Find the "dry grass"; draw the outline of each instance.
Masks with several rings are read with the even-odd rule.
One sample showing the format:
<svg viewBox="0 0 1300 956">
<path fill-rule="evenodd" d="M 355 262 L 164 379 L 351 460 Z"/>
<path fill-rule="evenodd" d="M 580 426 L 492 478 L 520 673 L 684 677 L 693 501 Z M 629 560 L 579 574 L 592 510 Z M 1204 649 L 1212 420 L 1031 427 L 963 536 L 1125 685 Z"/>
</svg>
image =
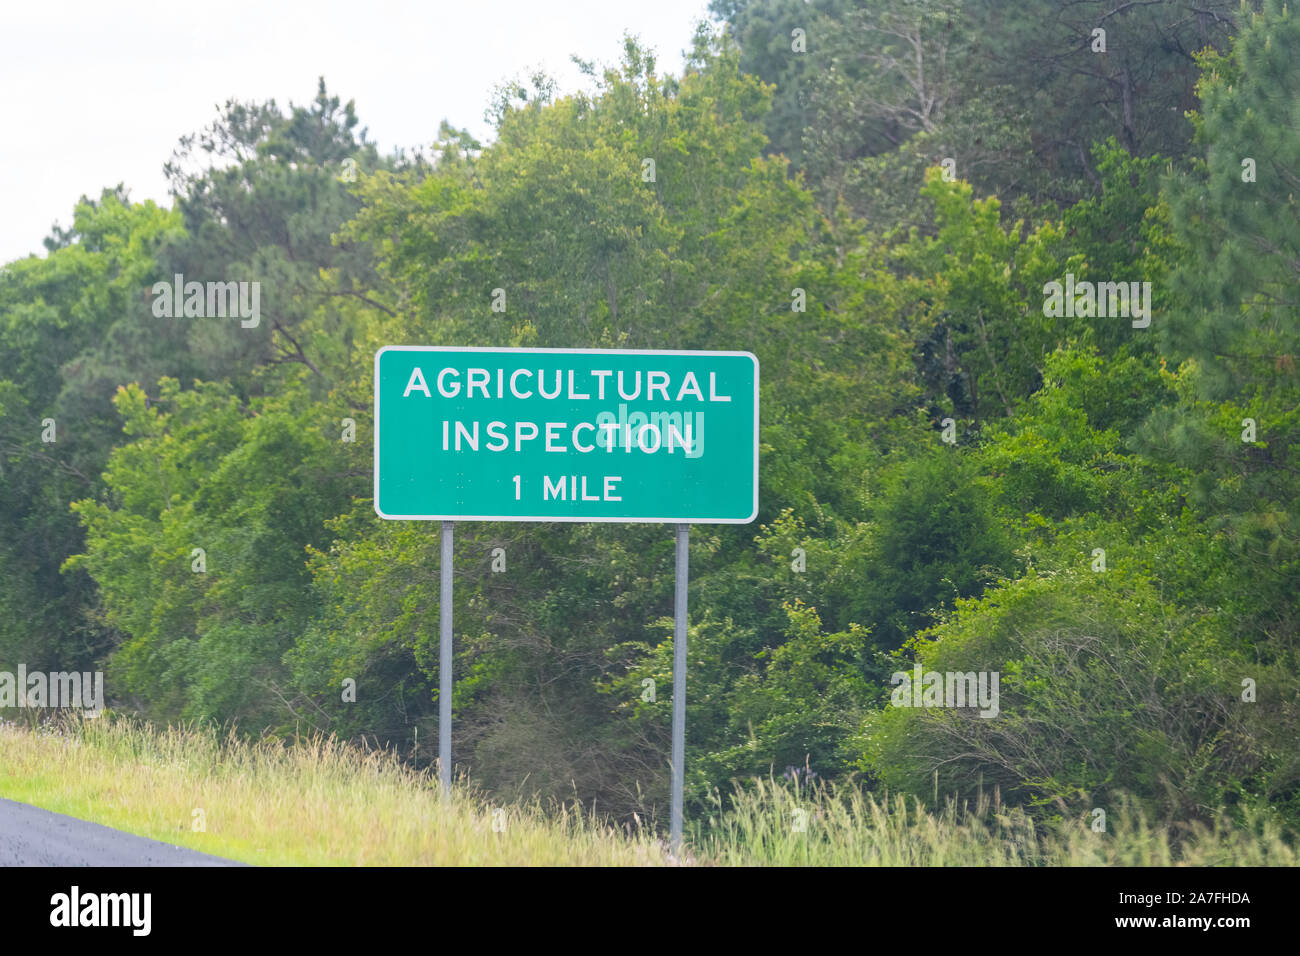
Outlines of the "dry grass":
<svg viewBox="0 0 1300 956">
<path fill-rule="evenodd" d="M 590 820 L 570 806 L 546 813 L 541 806 L 505 807 L 504 832 L 495 832 L 492 808 L 459 785 L 445 801 L 434 778 L 403 766 L 391 753 L 365 753 L 331 738 L 303 739 L 288 746 L 271 739 L 250 742 L 204 730 L 176 729 L 154 732 L 134 722 L 106 717 L 32 731 L 9 724 L 0 729 L 0 796 L 231 859 L 266 865 L 631 865 L 665 863 L 665 854 L 650 833 L 638 838 Z M 202 809 L 206 832 L 193 831 L 194 810 Z"/>
<path fill-rule="evenodd" d="M 1248 811 L 1239 827 L 1222 814 L 1215 826 L 1190 825 L 1177 830 L 1150 826 L 1127 802 L 1111 809 L 1105 833 L 1094 833 L 1085 818 L 1045 828 L 1021 810 L 998 807 L 987 793 L 971 807 L 948 799 L 938 813 L 900 795 L 878 797 L 855 786 L 825 786 L 800 791 L 784 782 L 765 780 L 734 792 L 724 813 L 722 794 L 714 794 L 715 813 L 704 821 L 693 842 L 702 856 L 730 865 L 751 864 L 845 866 L 1157 866 L 1256 865 L 1293 866 L 1300 862 L 1292 840 L 1272 815 Z"/>
<path fill-rule="evenodd" d="M 505 807 L 505 830 L 495 832 L 493 806 L 461 781 L 444 800 L 434 779 L 403 765 L 390 753 L 364 752 L 331 738 L 250 741 L 205 729 L 173 728 L 160 732 L 128 719 L 106 716 L 94 721 L 75 718 L 33 729 L 0 723 L 0 796 L 223 857 L 263 865 L 664 865 L 676 862 L 653 831 L 629 832 L 590 818 L 573 805 L 516 805 Z M 1236 826 L 1224 816 L 1214 827 L 1154 828 L 1126 806 L 1113 808 L 1107 833 L 1093 833 L 1083 820 L 1045 829 L 1021 811 L 996 807 L 986 798 L 971 808 L 948 801 L 938 813 L 899 796 L 880 798 L 853 786 L 804 790 L 771 779 L 738 788 L 726 801 L 716 793 L 713 812 L 690 822 L 686 862 L 721 865 L 978 865 L 1297 865 L 1296 841 L 1267 813 L 1250 813 Z M 192 826 L 196 809 L 202 809 L 206 830 L 197 833 Z"/>
</svg>

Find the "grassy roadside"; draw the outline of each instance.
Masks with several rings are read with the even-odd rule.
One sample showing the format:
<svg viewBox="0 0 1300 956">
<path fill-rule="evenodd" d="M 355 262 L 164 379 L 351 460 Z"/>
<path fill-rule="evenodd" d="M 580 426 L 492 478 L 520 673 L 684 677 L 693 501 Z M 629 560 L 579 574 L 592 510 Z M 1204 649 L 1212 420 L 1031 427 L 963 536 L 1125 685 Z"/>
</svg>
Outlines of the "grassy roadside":
<svg viewBox="0 0 1300 956">
<path fill-rule="evenodd" d="M 501 813 L 462 786 L 445 802 L 430 777 L 403 766 L 391 754 L 363 752 L 332 739 L 250 742 L 204 730 L 151 730 L 132 721 L 105 717 L 36 729 L 0 724 L 0 796 L 231 859 L 263 865 L 662 865 L 674 862 L 653 832 L 630 833 L 578 814 L 572 807 L 509 806 Z M 736 865 L 1298 865 L 1294 835 L 1286 834 L 1266 814 L 1247 815 L 1244 826 L 1181 827 L 1177 841 L 1167 829 L 1150 827 L 1123 807 L 1114 808 L 1106 833 L 1093 833 L 1082 821 L 1044 831 L 1023 814 L 988 803 L 962 809 L 949 802 L 937 813 L 900 797 L 879 800 L 855 787 L 799 793 L 769 780 L 734 794 L 726 811 L 719 793 L 715 812 L 692 822 L 687 862 Z M 195 810 L 201 810 L 205 830 L 194 831 Z"/>
<path fill-rule="evenodd" d="M 504 832 L 495 832 L 492 809 L 458 788 L 444 803 L 433 779 L 402 766 L 391 754 L 363 752 L 333 740 L 315 739 L 287 747 L 272 739 L 250 742 L 201 730 L 150 731 L 136 723 L 104 717 L 35 732 L 9 724 L 0 729 L 0 796 L 226 858 L 263 865 L 620 865 L 662 862 L 663 855 L 649 834 L 640 840 L 590 821 L 571 811 L 548 816 L 538 807 L 507 807 Z M 194 831 L 195 810 L 201 810 L 205 831 Z"/>
</svg>

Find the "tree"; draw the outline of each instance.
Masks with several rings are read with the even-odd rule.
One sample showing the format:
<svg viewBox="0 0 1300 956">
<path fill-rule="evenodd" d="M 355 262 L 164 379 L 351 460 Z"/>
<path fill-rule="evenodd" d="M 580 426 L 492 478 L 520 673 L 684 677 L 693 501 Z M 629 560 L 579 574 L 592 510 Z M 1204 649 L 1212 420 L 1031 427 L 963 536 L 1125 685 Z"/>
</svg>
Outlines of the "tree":
<svg viewBox="0 0 1300 956">
<path fill-rule="evenodd" d="M 99 616 L 99 594 L 85 573 L 62 575 L 59 569 L 66 556 L 82 549 L 83 534 L 67 504 L 75 498 L 100 493 L 100 473 L 120 432 L 110 401 L 113 392 L 80 386 L 97 345 L 123 316 L 144 307 L 141 289 L 155 269 L 159 248 L 181 231 L 179 217 L 150 203 L 131 204 L 123 187 L 103 191 L 98 200 L 81 198 L 68 230 L 56 229 L 47 243 L 48 256 L 18 260 L 0 268 L 0 502 L 0 572 L 8 583 L 0 597 L 0 662 L 53 669 L 90 669 L 110 652 L 116 637 Z"/>
</svg>

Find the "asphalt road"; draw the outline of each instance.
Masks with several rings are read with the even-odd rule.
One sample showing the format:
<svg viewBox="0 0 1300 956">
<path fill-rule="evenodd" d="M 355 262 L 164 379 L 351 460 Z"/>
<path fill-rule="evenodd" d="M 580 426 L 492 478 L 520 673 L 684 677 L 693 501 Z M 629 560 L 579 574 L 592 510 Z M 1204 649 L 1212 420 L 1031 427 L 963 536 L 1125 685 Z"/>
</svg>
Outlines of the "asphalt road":
<svg viewBox="0 0 1300 956">
<path fill-rule="evenodd" d="M 25 804 L 0 799 L 0 866 L 138 867 L 143 866 L 237 866 L 242 864 L 196 851 L 149 839 Z"/>
</svg>

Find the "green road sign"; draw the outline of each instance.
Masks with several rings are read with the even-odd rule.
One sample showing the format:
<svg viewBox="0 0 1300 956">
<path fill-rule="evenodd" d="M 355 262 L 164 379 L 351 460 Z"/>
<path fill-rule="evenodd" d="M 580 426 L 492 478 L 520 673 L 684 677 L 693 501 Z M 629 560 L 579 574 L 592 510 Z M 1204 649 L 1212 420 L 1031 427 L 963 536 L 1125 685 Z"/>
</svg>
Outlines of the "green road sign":
<svg viewBox="0 0 1300 956">
<path fill-rule="evenodd" d="M 758 409 L 758 361 L 748 352 L 448 348 L 391 346 L 380 349 L 375 356 L 375 511 L 388 519 L 688 523 L 749 523 L 757 515 Z"/>
</svg>

